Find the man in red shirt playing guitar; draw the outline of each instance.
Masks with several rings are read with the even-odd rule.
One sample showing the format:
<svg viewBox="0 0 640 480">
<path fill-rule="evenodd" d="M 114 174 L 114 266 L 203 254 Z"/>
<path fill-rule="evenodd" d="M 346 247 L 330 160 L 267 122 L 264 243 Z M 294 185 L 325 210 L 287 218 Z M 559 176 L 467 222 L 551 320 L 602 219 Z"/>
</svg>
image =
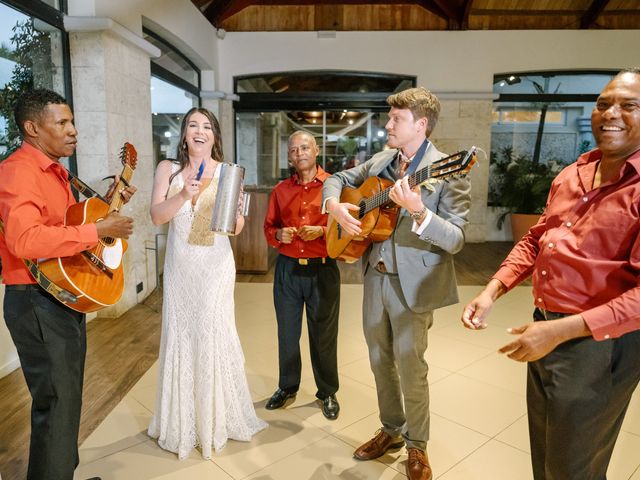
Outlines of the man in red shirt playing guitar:
<svg viewBox="0 0 640 480">
<path fill-rule="evenodd" d="M 52 91 L 36 90 L 24 93 L 18 100 L 14 112 L 23 140 L 21 147 L 0 164 L 0 219 L 4 224 L 4 232 L 0 237 L 3 282 L 6 286 L 4 301 L 4 318 L 17 350 L 25 378 L 32 398 L 31 435 L 28 480 L 71 480 L 79 460 L 77 446 L 80 417 L 86 342 L 85 315 L 63 305 L 39 286 L 29 272 L 23 259 L 34 259 L 71 256 L 96 246 L 100 237 L 127 238 L 132 232 L 133 222 L 131 218 L 113 214 L 96 223 L 73 226 L 65 226 L 65 213 L 76 201 L 72 194 L 67 172 L 60 163 L 60 158 L 72 155 L 77 142 L 72 113 L 64 98 Z M 135 187 L 128 187 L 115 195 L 122 195 L 124 201 L 128 201 L 135 191 Z"/>
</svg>

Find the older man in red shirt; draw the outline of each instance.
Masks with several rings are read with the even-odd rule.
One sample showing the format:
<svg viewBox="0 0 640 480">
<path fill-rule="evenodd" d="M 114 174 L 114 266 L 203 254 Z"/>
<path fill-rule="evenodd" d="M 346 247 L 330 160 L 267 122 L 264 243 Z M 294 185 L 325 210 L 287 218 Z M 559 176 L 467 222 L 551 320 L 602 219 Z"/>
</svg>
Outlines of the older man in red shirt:
<svg viewBox="0 0 640 480">
<path fill-rule="evenodd" d="M 514 248 L 487 286 L 464 310 L 461 320 L 468 329 L 482 329 L 495 300 L 532 274 L 535 310 L 534 322 L 509 330 L 517 338 L 499 350 L 515 360 L 528 362 L 527 402 L 533 470 L 535 480 L 605 480 L 608 464 L 631 396 L 640 378 L 640 208 L 640 70 L 625 70 L 616 75 L 600 94 L 592 114 L 592 129 L 598 148 L 579 157 L 577 161 L 563 170 L 553 182 L 545 211 L 540 220 Z"/>
<path fill-rule="evenodd" d="M 264 224 L 264 231 L 268 243 L 279 250 L 274 279 L 274 298 L 278 327 L 279 363 L 279 383 L 278 388 L 266 405 L 267 410 L 280 408 L 295 397 L 299 387 L 301 374 L 301 361 L 299 344 L 301 333 L 303 307 L 306 311 L 312 367 L 317 388 L 316 396 L 322 403 L 322 412 L 327 419 L 333 420 L 338 417 L 340 407 L 335 395 L 339 386 L 337 367 L 337 343 L 340 285 L 340 274 L 335 261 L 327 256 L 325 234 L 327 219 L 321 212 L 321 203 L 323 182 L 329 176 L 316 162 L 319 149 L 313 136 L 303 131 L 296 131 L 289 137 L 288 148 L 289 160 L 296 173 L 276 186 L 273 190 Z"/>
<path fill-rule="evenodd" d="M 4 318 L 15 345 L 32 399 L 30 452 L 27 480 L 71 480 L 79 459 L 77 445 L 81 406 L 86 342 L 85 316 L 58 302 L 35 282 L 22 260 L 70 256 L 94 247 L 102 237 L 127 238 L 132 233 L 133 219 L 112 213 L 98 223 L 75 226 L 64 226 L 65 212 L 76 201 L 71 192 L 67 171 L 60 163 L 60 158 L 73 155 L 77 141 L 72 112 L 63 97 L 49 90 L 35 90 L 22 93 L 15 108 L 15 118 L 23 139 L 21 147 L 0 164 L 0 219 L 4 224 L 4 233 L 0 235 L 0 253 L 3 281 L 6 286 L 4 301 Z M 121 193 L 126 202 L 135 191 L 135 187 L 129 187 Z"/>
</svg>

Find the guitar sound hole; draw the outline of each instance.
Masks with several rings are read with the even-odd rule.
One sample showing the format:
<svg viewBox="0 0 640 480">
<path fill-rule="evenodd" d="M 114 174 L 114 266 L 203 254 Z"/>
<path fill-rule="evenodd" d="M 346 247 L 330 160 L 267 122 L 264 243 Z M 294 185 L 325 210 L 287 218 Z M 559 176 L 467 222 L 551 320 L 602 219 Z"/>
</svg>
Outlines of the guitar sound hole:
<svg viewBox="0 0 640 480">
<path fill-rule="evenodd" d="M 363 201 L 361 201 L 358 206 L 359 206 L 358 217 L 359 220 L 363 218 L 365 216 L 366 210 L 366 203 Z"/>
<path fill-rule="evenodd" d="M 114 245 L 115 243 L 115 239 L 111 237 L 104 237 L 103 239 L 102 237 L 102 242 L 104 245 L 109 247 Z"/>
</svg>

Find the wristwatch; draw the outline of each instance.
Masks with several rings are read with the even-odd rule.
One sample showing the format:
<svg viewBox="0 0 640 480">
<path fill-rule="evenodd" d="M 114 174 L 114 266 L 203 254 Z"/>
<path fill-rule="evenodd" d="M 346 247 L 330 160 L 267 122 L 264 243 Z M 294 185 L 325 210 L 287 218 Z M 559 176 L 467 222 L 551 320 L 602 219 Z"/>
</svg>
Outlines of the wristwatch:
<svg viewBox="0 0 640 480">
<path fill-rule="evenodd" d="M 420 210 L 413 212 L 410 213 L 410 217 L 414 220 L 417 221 L 421 220 L 426 214 L 427 212 L 427 207 L 423 206 Z"/>
</svg>

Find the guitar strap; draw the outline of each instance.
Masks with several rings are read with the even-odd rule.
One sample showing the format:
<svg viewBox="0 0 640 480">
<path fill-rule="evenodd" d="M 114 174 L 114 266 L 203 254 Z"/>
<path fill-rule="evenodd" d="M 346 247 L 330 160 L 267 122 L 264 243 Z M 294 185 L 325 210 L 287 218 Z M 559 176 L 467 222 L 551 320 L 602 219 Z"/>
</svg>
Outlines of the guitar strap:
<svg viewBox="0 0 640 480">
<path fill-rule="evenodd" d="M 95 197 L 101 200 L 106 203 L 108 203 L 108 201 L 98 193 L 90 187 L 77 176 L 67 169 L 66 169 L 71 187 L 75 189 L 78 193 L 83 195 L 87 198 Z"/>
<path fill-rule="evenodd" d="M 36 263 L 30 259 L 22 259 L 29 272 L 39 285 L 47 292 L 53 296 L 59 301 L 64 304 L 69 303 L 77 303 L 78 299 L 75 295 L 52 282 L 40 269 Z M 69 177 L 70 186 L 78 192 L 88 198 L 96 197 L 107 203 L 105 199 L 69 170 L 65 169 Z M 2 219 L 0 219 L 0 234 L 4 236 L 4 225 Z"/>
<path fill-rule="evenodd" d="M 413 159 L 407 168 L 405 175 L 412 175 L 416 171 L 418 166 L 422 160 L 430 144 L 429 140 L 425 138 L 425 140 L 419 148 L 415 154 Z"/>
</svg>

